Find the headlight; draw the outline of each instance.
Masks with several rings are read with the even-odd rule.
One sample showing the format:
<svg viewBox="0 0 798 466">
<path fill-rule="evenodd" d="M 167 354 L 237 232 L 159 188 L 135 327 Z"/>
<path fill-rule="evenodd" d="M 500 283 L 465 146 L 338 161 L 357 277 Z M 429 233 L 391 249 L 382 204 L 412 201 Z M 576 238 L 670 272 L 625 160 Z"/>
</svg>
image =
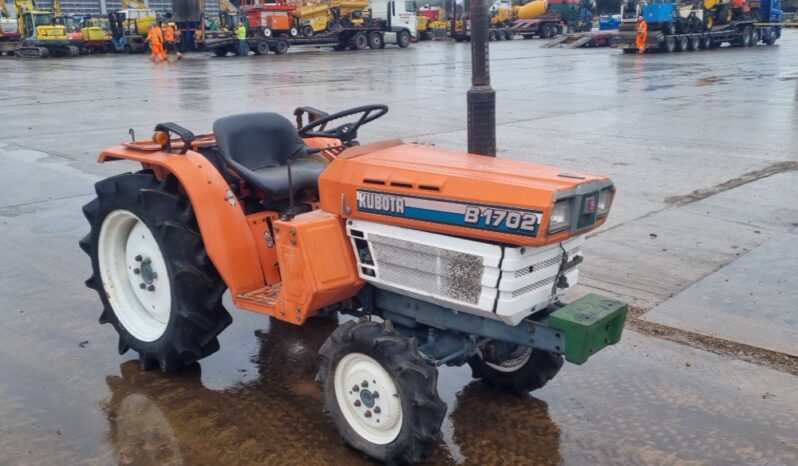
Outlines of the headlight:
<svg viewBox="0 0 798 466">
<path fill-rule="evenodd" d="M 605 216 L 609 212 L 612 201 L 613 194 L 611 188 L 605 188 L 600 191 L 598 197 L 596 212 L 597 217 Z"/>
<path fill-rule="evenodd" d="M 552 212 L 549 224 L 549 233 L 551 233 L 563 230 L 569 227 L 570 219 L 571 204 L 570 199 L 558 201 L 552 210 Z"/>
</svg>

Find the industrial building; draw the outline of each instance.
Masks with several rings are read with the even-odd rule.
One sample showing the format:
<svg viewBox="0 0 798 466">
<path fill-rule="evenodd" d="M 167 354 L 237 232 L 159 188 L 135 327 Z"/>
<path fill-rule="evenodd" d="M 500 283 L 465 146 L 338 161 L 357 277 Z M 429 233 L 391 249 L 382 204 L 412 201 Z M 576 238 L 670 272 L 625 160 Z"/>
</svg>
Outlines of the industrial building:
<svg viewBox="0 0 798 466">
<path fill-rule="evenodd" d="M 61 11 L 66 14 L 89 14 L 94 15 L 105 14 L 110 11 L 114 11 L 122 9 L 122 0 L 61 0 Z M 172 11 L 171 0 L 151 0 L 147 2 L 149 7 L 157 11 Z M 219 0 L 209 0 L 205 1 L 205 13 L 212 16 L 217 14 L 219 10 Z M 35 3 L 42 9 L 52 9 L 52 0 L 41 0 Z M 13 4 L 10 9 L 13 11 Z"/>
</svg>

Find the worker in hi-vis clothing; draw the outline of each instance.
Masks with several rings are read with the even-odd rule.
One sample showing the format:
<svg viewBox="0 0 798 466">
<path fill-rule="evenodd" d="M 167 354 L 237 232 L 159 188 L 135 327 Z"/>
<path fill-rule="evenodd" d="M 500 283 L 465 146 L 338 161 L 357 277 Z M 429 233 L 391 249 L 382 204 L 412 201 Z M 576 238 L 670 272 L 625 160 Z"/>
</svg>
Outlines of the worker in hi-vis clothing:
<svg viewBox="0 0 798 466">
<path fill-rule="evenodd" d="M 175 26 L 168 22 L 163 30 L 164 39 L 166 46 L 166 50 L 167 56 L 170 52 L 174 52 L 179 60 L 183 57 L 177 46 L 176 39 Z"/>
<path fill-rule="evenodd" d="M 163 47 L 163 33 L 158 23 L 155 23 L 148 32 L 146 40 L 149 44 L 151 51 L 151 60 L 154 62 L 161 60 L 162 61 L 167 61 L 167 56 Z"/>
<path fill-rule="evenodd" d="M 638 19 L 637 32 L 636 41 L 636 45 L 640 54 L 645 53 L 647 37 L 647 23 L 643 17 L 644 16 L 639 16 Z"/>
<path fill-rule="evenodd" d="M 249 49 L 246 40 L 247 33 L 246 28 L 241 21 L 235 31 L 237 39 L 239 40 L 238 51 L 238 56 L 244 56 L 248 55 Z"/>
</svg>

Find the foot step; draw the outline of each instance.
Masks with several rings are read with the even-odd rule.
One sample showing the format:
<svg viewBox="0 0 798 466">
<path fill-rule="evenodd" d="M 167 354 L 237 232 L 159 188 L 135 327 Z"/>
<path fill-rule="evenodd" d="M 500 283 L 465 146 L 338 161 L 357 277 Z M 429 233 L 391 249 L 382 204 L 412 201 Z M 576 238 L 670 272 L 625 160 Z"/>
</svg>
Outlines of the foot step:
<svg viewBox="0 0 798 466">
<path fill-rule="evenodd" d="M 236 297 L 240 300 L 257 304 L 269 306 L 274 306 L 276 300 L 279 295 L 281 287 L 281 284 L 276 284 L 274 285 L 265 287 L 251 291 L 247 293 L 242 293 Z"/>
</svg>

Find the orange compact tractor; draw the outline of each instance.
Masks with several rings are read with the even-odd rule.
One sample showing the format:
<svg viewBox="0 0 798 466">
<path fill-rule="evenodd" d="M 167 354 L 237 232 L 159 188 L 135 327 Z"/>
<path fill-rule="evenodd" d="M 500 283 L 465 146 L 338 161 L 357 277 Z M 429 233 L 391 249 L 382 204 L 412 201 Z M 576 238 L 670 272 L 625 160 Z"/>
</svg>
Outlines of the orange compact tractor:
<svg viewBox="0 0 798 466">
<path fill-rule="evenodd" d="M 104 307 L 99 322 L 111 324 L 119 334 L 119 353 L 136 350 L 143 366 L 171 372 L 219 350 L 218 335 L 232 320 L 221 299 L 229 288 L 235 306 L 298 325 L 315 316 L 350 315 L 323 344 L 318 382 L 325 396 L 325 407 L 346 442 L 374 458 L 389 462 L 414 462 L 437 446 L 446 409 L 436 390 L 438 366 L 470 364 L 474 375 L 496 386 L 522 392 L 540 388 L 556 375 L 565 360 L 578 364 L 621 337 L 627 306 L 593 294 L 564 305 L 561 299 L 577 281 L 584 237 L 606 221 L 615 192 L 612 182 L 604 177 L 506 159 L 492 158 L 389 140 L 360 146 L 356 140 L 360 127 L 386 114 L 387 106 L 371 105 L 328 114 L 309 108 L 296 109 L 296 125 L 276 113 L 253 113 L 218 118 L 211 133 L 198 135 L 171 122 L 157 125 L 152 140 L 130 142 L 102 151 L 99 161 L 127 160 L 141 163 L 141 171 L 111 177 L 96 184 L 97 197 L 83 208 L 91 229 L 80 245 L 90 256 L 94 274 L 86 284 L 97 291 Z"/>
</svg>

